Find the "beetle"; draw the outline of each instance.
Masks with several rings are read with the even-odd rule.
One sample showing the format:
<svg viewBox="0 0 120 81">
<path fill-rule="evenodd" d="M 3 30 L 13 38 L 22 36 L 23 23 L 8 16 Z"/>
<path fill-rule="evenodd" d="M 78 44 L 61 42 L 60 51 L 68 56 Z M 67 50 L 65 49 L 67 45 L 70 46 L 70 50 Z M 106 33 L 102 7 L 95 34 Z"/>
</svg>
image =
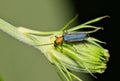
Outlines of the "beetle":
<svg viewBox="0 0 120 81">
<path fill-rule="evenodd" d="M 54 42 L 54 43 L 45 44 L 39 45 L 36 46 L 41 46 L 54 44 L 54 47 L 57 47 L 59 43 L 60 45 L 61 43 L 61 47 L 64 41 L 65 43 L 72 42 L 79 42 L 84 40 L 88 38 L 88 34 L 87 33 L 75 32 L 71 32 L 73 33 L 69 33 L 63 34 L 63 35 L 58 37 L 56 36 L 55 35 L 56 38 Z"/>
<path fill-rule="evenodd" d="M 88 39 L 88 34 L 79 32 L 75 32 L 73 33 L 69 33 L 61 35 L 63 36 L 57 37 L 56 36 L 56 40 L 54 42 L 54 46 L 56 47 L 59 46 L 57 45 L 61 43 L 62 44 L 64 42 L 77 42 L 85 40 L 87 37 Z"/>
</svg>

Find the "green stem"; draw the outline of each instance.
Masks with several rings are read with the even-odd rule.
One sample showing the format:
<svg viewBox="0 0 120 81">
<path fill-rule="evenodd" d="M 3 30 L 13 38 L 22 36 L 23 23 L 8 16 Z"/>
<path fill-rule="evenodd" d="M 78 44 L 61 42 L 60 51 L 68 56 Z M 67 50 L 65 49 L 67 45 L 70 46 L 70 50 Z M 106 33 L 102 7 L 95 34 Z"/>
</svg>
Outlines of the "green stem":
<svg viewBox="0 0 120 81">
<path fill-rule="evenodd" d="M 108 17 L 110 16 L 107 15 L 103 16 L 93 19 L 82 24 L 80 25 L 87 25 L 101 20 L 107 17 Z"/>
<path fill-rule="evenodd" d="M 56 66 L 57 66 L 59 70 L 63 75 L 67 81 L 69 81 L 68 77 L 67 76 L 63 71 L 59 64 L 55 61 L 54 62 Z"/>
<path fill-rule="evenodd" d="M 75 21 L 78 17 L 78 14 L 76 14 L 76 16 L 69 21 L 61 30 L 62 31 L 64 31 L 68 26 L 69 28 L 69 25 Z"/>
<path fill-rule="evenodd" d="M 29 39 L 24 35 L 20 32 L 18 31 L 16 27 L 8 23 L 1 19 L 0 20 L 0 30 L 1 30 L 11 36 L 19 40 L 20 41 L 21 41 L 30 45 L 32 45 L 32 41 Z"/>
<path fill-rule="evenodd" d="M 69 32 L 75 31 L 79 29 L 88 28 L 92 28 L 97 29 L 99 27 L 88 25 L 80 25 L 78 26 L 77 26 L 67 30 Z"/>
<path fill-rule="evenodd" d="M 82 81 L 80 78 L 73 74 L 74 73 L 69 72 L 70 75 L 75 78 L 79 81 Z"/>
</svg>

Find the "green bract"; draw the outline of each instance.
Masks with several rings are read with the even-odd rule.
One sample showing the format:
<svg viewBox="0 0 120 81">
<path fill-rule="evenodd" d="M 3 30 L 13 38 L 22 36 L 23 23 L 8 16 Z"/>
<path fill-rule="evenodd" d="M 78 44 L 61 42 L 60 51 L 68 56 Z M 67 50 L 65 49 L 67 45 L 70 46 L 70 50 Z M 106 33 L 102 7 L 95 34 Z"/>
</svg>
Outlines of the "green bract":
<svg viewBox="0 0 120 81">
<path fill-rule="evenodd" d="M 54 47 L 54 42 L 56 38 L 55 36 L 62 36 L 64 31 L 71 32 L 84 32 L 89 34 L 95 32 L 100 29 L 102 28 L 89 25 L 90 24 L 98 21 L 109 16 L 104 16 L 94 19 L 82 24 L 75 27 L 69 28 L 67 27 L 78 17 L 76 16 L 66 24 L 61 30 L 57 31 L 44 32 L 32 30 L 22 27 L 15 27 L 10 24 L 9 24 L 1 19 L 0 22 L 0 30 L 4 31 L 5 32 L 19 40 L 34 47 L 43 52 L 43 53 L 48 59 L 51 63 L 57 66 L 59 70 L 63 75 L 67 81 L 72 81 L 73 79 L 74 78 L 78 80 L 79 81 L 83 81 L 72 72 L 74 71 L 76 72 L 89 73 L 94 76 L 92 73 L 103 73 L 105 70 L 107 66 L 106 64 L 109 59 L 109 55 L 108 50 L 103 48 L 99 43 L 104 43 L 93 37 L 88 37 L 87 39 L 80 42 L 73 42 L 67 43 L 63 42 L 62 47 L 59 45 L 56 47 Z M 91 28 L 93 29 L 90 31 L 79 31 L 84 28 L 84 29 Z"/>
</svg>

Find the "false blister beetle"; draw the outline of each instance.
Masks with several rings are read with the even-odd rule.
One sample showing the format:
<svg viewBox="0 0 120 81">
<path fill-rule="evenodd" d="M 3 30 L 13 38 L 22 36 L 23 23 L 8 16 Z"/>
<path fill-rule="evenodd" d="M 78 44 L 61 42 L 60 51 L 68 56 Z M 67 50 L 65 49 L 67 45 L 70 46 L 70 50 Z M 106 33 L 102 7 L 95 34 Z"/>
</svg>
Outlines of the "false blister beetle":
<svg viewBox="0 0 120 81">
<path fill-rule="evenodd" d="M 57 47 L 60 43 L 62 47 L 63 41 L 64 43 L 75 42 L 80 42 L 88 38 L 88 34 L 87 33 L 77 32 L 71 32 L 73 33 L 68 33 L 61 35 L 63 36 L 57 36 L 59 37 L 55 36 L 56 38 L 54 42 L 54 43 L 45 44 L 39 45 L 36 46 L 42 46 L 54 44 L 54 47 Z"/>
<path fill-rule="evenodd" d="M 65 43 L 72 42 L 79 42 L 85 40 L 87 37 L 88 39 L 88 34 L 79 32 L 75 32 L 71 33 L 63 34 L 62 36 L 58 37 L 56 37 L 56 40 L 54 42 L 54 46 L 57 47 L 57 45 L 61 43 L 61 45 L 64 41 Z"/>
</svg>

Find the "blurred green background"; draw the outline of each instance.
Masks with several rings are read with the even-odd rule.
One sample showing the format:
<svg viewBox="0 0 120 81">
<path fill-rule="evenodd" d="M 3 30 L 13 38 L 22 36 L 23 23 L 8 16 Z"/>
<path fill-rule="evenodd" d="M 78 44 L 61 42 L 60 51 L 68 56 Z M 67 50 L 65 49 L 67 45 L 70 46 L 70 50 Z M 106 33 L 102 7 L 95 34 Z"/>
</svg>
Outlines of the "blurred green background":
<svg viewBox="0 0 120 81">
<path fill-rule="evenodd" d="M 57 30 L 64 26 L 75 14 L 74 4 L 73 4 L 72 0 L 0 0 L 0 18 L 1 18 L 9 23 L 10 23 L 15 26 L 22 26 L 33 29 L 38 30 L 44 31 L 51 30 Z M 20 42 L 6 34 L 0 31 L 0 81 L 61 81 L 54 69 L 53 67 L 45 57 L 42 53 L 35 49 L 31 47 Z"/>
</svg>

